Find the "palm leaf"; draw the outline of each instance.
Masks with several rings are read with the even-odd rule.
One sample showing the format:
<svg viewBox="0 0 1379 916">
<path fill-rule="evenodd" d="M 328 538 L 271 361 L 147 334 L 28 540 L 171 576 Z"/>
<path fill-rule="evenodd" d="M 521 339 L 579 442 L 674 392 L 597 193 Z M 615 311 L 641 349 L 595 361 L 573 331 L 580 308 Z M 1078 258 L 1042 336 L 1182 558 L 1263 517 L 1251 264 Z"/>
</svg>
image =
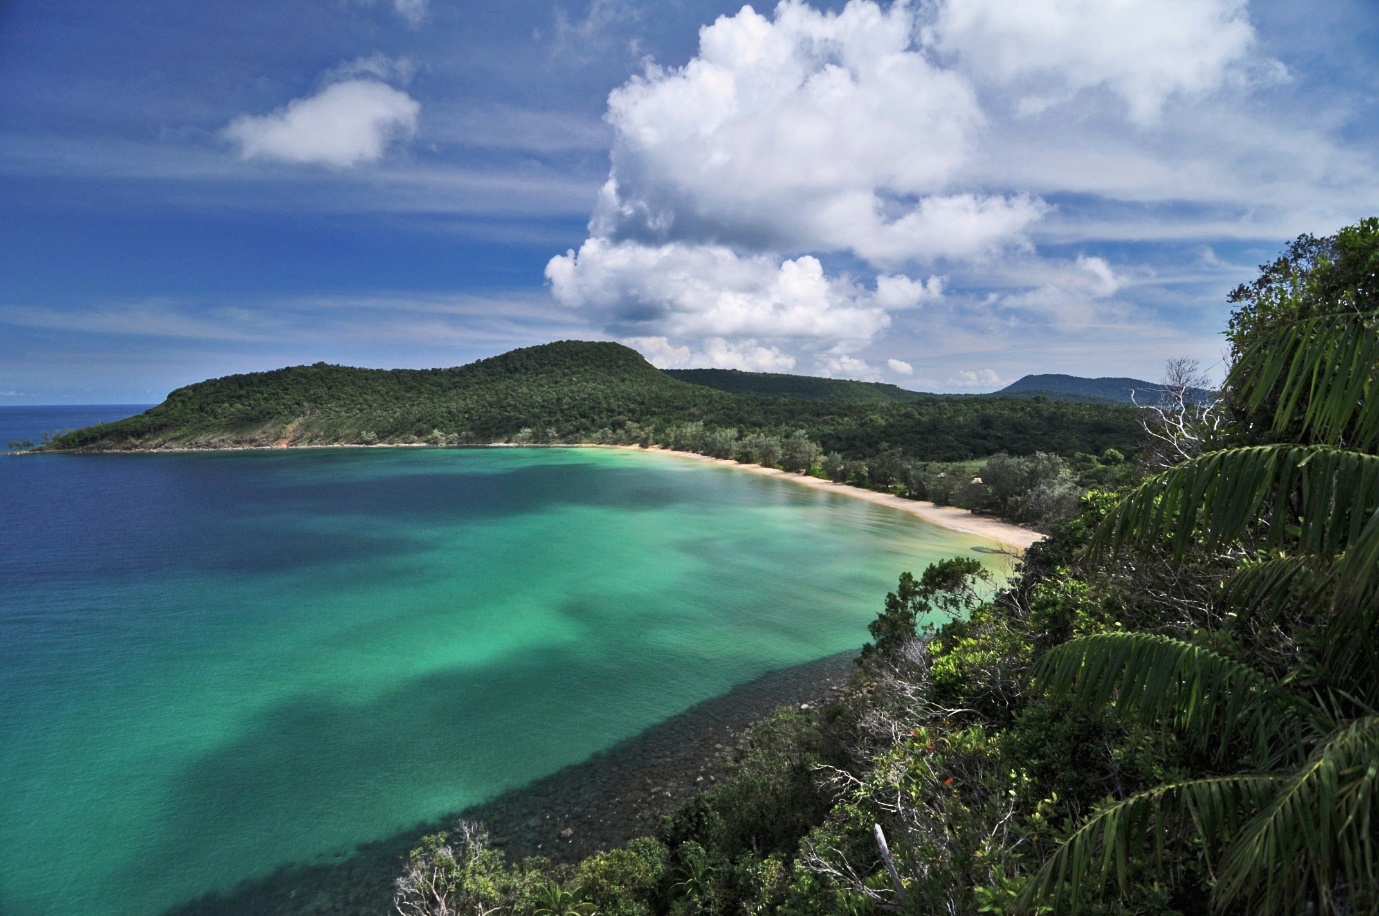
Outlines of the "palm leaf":
<svg viewBox="0 0 1379 916">
<path fill-rule="evenodd" d="M 1114 702 L 1119 711 L 1149 725 L 1170 723 L 1205 749 L 1216 739 L 1216 753 L 1223 757 L 1234 737 L 1244 736 L 1260 762 L 1271 761 L 1280 748 L 1285 753 L 1302 739 L 1303 726 L 1318 714 L 1253 668 L 1192 643 L 1152 633 L 1105 633 L 1073 639 L 1048 652 L 1037 671 L 1038 684 L 1055 696 L 1071 697 L 1081 709 L 1101 709 Z"/>
<path fill-rule="evenodd" d="M 1078 828 L 1032 878 L 1016 905 L 1017 912 L 1032 912 L 1040 904 L 1052 905 L 1056 912 L 1076 913 L 1086 895 L 1099 893 L 1114 878 L 1122 894 L 1126 891 L 1130 859 L 1152 851 L 1162 868 L 1164 841 L 1170 831 L 1188 826 L 1205 839 L 1209 870 L 1212 847 L 1223 848 L 1249 817 L 1269 803 L 1282 779 L 1276 776 L 1248 774 L 1192 780 L 1155 787 L 1103 809 Z"/>
<path fill-rule="evenodd" d="M 1271 421 L 1275 434 L 1282 433 L 1301 420 L 1303 434 L 1313 440 L 1368 451 L 1379 449 L 1379 398 L 1374 397 L 1375 366 L 1379 365 L 1379 333 L 1373 312 L 1345 312 L 1289 321 L 1255 337 L 1232 368 L 1227 384 L 1249 411 L 1258 411 L 1272 397 L 1277 398 Z"/>
<path fill-rule="evenodd" d="M 1337 584 L 1329 611 L 1328 630 L 1321 657 L 1334 682 L 1362 691 L 1368 704 L 1379 704 L 1379 510 L 1369 520 L 1360 536 L 1348 545 L 1346 552 L 1336 565 L 1335 579 Z"/>
<path fill-rule="evenodd" d="M 1291 914 L 1303 912 L 1308 903 L 1316 903 L 1320 912 L 1357 912 L 1374 912 L 1379 906 L 1379 862 L 1376 833 L 1379 828 L 1379 716 L 1369 716 L 1352 721 L 1336 731 L 1315 750 L 1303 768 L 1283 782 L 1271 803 L 1246 825 L 1224 858 L 1215 896 L 1219 907 L 1250 902 L 1250 912 L 1265 914 Z"/>
<path fill-rule="evenodd" d="M 1338 566 L 1338 581 L 1342 598 L 1357 600 L 1373 596 L 1374 587 L 1379 580 L 1379 509 L 1376 509 L 1369 517 L 1360 533 L 1349 541 L 1345 555 Z"/>
<path fill-rule="evenodd" d="M 1092 547 L 1099 550 L 1151 545 L 1167 538 L 1177 558 L 1196 544 L 1216 549 L 1235 542 L 1266 521 L 1268 541 L 1278 545 L 1293 542 L 1299 552 L 1331 558 L 1366 532 L 1368 550 L 1379 558 L 1379 455 L 1320 446 L 1270 445 L 1219 450 L 1203 454 L 1145 480 L 1105 516 L 1094 535 Z"/>
<path fill-rule="evenodd" d="M 1358 542 L 1352 543 L 1341 560 L 1323 564 L 1311 557 L 1288 556 L 1275 558 L 1241 568 L 1225 578 L 1218 596 L 1223 604 L 1235 610 L 1239 626 L 1261 618 L 1271 623 L 1290 613 L 1298 619 L 1320 619 L 1324 628 L 1319 650 L 1320 669 L 1329 683 L 1346 686 L 1346 693 L 1362 704 L 1379 705 L 1379 576 L 1374 573 L 1378 561 L 1372 553 L 1379 524 L 1370 523 Z M 1344 707 L 1331 703 L 1342 718 Z M 1345 587 L 1335 588 L 1339 580 Z"/>
<path fill-rule="evenodd" d="M 1326 601 L 1326 593 L 1334 575 L 1334 564 L 1321 563 L 1310 556 L 1281 556 L 1243 566 L 1229 574 L 1222 582 L 1218 596 L 1221 603 L 1236 612 L 1242 624 L 1261 617 L 1267 621 L 1274 621 L 1291 611 L 1312 610 Z"/>
</svg>

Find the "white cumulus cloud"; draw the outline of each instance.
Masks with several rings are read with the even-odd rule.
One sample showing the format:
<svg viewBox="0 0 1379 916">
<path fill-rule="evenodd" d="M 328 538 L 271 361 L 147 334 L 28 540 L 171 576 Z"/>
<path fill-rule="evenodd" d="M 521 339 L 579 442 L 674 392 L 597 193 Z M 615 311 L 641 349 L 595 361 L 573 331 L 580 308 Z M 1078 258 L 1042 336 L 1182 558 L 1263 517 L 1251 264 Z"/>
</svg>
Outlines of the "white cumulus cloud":
<svg viewBox="0 0 1379 916">
<path fill-rule="evenodd" d="M 708 337 L 697 350 L 687 346 L 676 346 L 663 336 L 625 338 L 625 342 L 641 351 L 658 368 L 722 368 L 766 372 L 788 372 L 796 366 L 796 359 L 775 347 L 763 346 L 753 339 L 730 341 L 720 337 Z"/>
<path fill-rule="evenodd" d="M 887 360 L 887 365 L 892 372 L 901 375 L 910 376 L 913 372 L 913 367 L 910 363 L 892 358 Z"/>
<path fill-rule="evenodd" d="M 866 381 L 875 381 L 879 379 L 879 375 L 873 367 L 864 360 L 844 353 L 835 353 L 822 356 L 818 361 L 818 369 L 820 374 L 826 377 L 840 377 Z"/>
<path fill-rule="evenodd" d="M 1154 121 L 1171 95 L 1202 96 L 1221 87 L 1242 69 L 1256 40 L 1244 0 L 1019 0 L 945 0 L 928 35 L 937 48 L 960 57 L 963 69 L 995 84 L 1018 85 L 1026 111 L 1037 111 L 1067 99 L 1082 90 L 1102 86 L 1119 95 L 1131 119 L 1142 124 Z"/>
<path fill-rule="evenodd" d="M 954 180 L 985 123 L 974 91 L 965 76 L 934 66 L 915 43 L 918 23 L 912 5 L 853 0 L 837 13 L 820 12 L 800 0 L 783 0 L 768 19 L 748 6 L 701 29 L 698 54 L 681 68 L 651 66 L 610 95 L 606 119 L 614 131 L 612 169 L 590 221 L 590 237 L 578 250 L 553 258 L 545 271 L 557 302 L 584 310 L 614 336 L 642 341 L 643 352 L 675 365 L 710 360 L 725 366 L 780 366 L 809 352 L 822 373 L 876 376 L 876 370 L 855 355 L 891 323 L 890 313 L 943 299 L 943 278 L 915 278 L 911 266 L 946 259 L 982 259 L 1009 248 L 1027 249 L 1026 229 L 1049 209 L 1032 195 L 978 193 Z M 885 272 L 870 286 L 823 267 L 827 255 L 853 256 Z"/>
<path fill-rule="evenodd" d="M 1091 292 L 1094 296 L 1103 297 L 1112 295 L 1120 289 L 1122 282 L 1115 274 L 1108 262 L 1104 258 L 1084 256 L 1077 257 L 1076 266 L 1091 276 L 1093 280 Z"/>
<path fill-rule="evenodd" d="M 315 95 L 295 100 L 273 113 L 261 116 L 245 115 L 233 120 L 223 134 L 238 145 L 243 159 L 263 159 L 346 168 L 381 159 L 390 143 L 415 135 L 420 105 L 406 93 L 374 79 L 350 79 L 328 85 Z"/>
<path fill-rule="evenodd" d="M 879 265 L 984 254 L 1023 240 L 1024 229 L 1047 210 L 1041 201 L 1022 195 L 975 194 L 950 182 L 967 157 L 985 118 L 965 77 L 932 65 L 914 44 L 915 14 L 907 3 L 884 8 L 869 0 L 853 0 L 838 14 L 820 12 L 797 0 L 784 0 L 770 20 L 747 7 L 700 30 L 699 54 L 681 69 L 653 68 L 611 93 L 607 118 L 616 131 L 612 171 L 590 225 L 595 235 L 653 242 L 715 242 L 753 250 L 848 251 Z"/>
<path fill-rule="evenodd" d="M 1300 169 L 1353 177 L 1365 171 L 1317 154 L 1292 129 L 1245 112 L 1240 95 L 1283 66 L 1262 56 L 1245 0 L 849 0 L 822 11 L 804 0 L 782 0 L 764 15 L 748 5 L 700 29 L 697 52 L 681 67 L 651 65 L 610 94 L 605 118 L 613 133 L 610 173 L 597 198 L 584 245 L 550 261 L 546 274 L 558 302 L 582 311 L 611 336 L 658 342 L 657 358 L 682 364 L 764 365 L 788 358 L 823 374 L 908 375 L 869 348 L 884 334 L 897 341 L 943 325 L 963 346 L 930 373 L 960 387 L 990 386 L 1009 361 L 973 353 L 1016 352 L 1042 331 L 1046 339 L 1124 330 L 1145 318 L 1136 301 L 1166 297 L 1150 269 L 1114 266 L 1102 255 L 1044 256 L 1034 244 L 1101 244 L 1101 228 L 1161 219 L 1170 234 L 1209 219 L 1249 224 L 1259 203 L 1260 178 Z M 1256 174 L 1246 195 L 1232 174 Z M 1118 218 L 1130 204 L 1149 217 Z M 603 0 L 591 9 L 621 8 L 620 0 Z"/>
<path fill-rule="evenodd" d="M 807 255 L 785 260 L 765 255 L 741 255 L 725 246 L 670 243 L 658 245 L 590 238 L 578 250 L 551 259 L 545 271 L 557 302 L 586 311 L 617 333 L 627 336 L 667 336 L 674 339 L 717 337 L 786 338 L 835 342 L 868 340 L 889 324 L 890 318 L 871 293 L 845 278 L 828 277 L 818 259 Z"/>
<path fill-rule="evenodd" d="M 891 310 L 905 309 L 925 303 L 937 302 L 943 298 L 943 278 L 931 275 L 927 281 L 917 280 L 901 275 L 879 275 L 876 281 L 876 294 L 875 299 L 878 305 Z"/>
</svg>

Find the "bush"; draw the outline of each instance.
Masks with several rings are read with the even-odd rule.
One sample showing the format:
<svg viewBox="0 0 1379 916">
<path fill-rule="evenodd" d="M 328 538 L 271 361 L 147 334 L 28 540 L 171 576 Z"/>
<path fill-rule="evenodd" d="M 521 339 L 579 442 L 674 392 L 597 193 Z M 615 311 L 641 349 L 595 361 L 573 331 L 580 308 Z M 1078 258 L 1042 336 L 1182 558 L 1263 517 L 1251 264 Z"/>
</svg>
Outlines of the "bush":
<svg viewBox="0 0 1379 916">
<path fill-rule="evenodd" d="M 819 456 L 819 447 L 802 431 L 798 430 L 781 440 L 781 450 L 780 465 L 784 470 L 799 473 L 808 473 Z"/>
<path fill-rule="evenodd" d="M 689 452 L 702 452 L 705 442 L 705 430 L 702 421 L 677 425 L 669 428 L 664 438 L 664 445 L 673 450 Z"/>
<path fill-rule="evenodd" d="M 843 482 L 847 479 L 846 474 L 847 463 L 841 454 L 833 451 L 824 456 L 822 463 L 822 470 L 829 479 L 838 482 Z"/>
<path fill-rule="evenodd" d="M 648 916 L 652 913 L 654 895 L 667 870 L 668 852 L 665 846 L 655 839 L 642 837 L 632 840 L 626 846 L 592 856 L 581 862 L 576 873 L 575 881 L 582 899 L 593 904 L 600 916 Z"/>
<path fill-rule="evenodd" d="M 1029 456 L 996 455 L 981 470 L 984 494 L 983 508 L 1005 518 L 1046 529 L 1071 519 L 1077 512 L 1081 492 L 1066 462 L 1057 455 L 1038 452 Z"/>
<path fill-rule="evenodd" d="M 703 453 L 712 457 L 722 459 L 732 459 L 736 455 L 738 434 L 736 428 L 717 428 L 705 433 L 703 439 Z"/>
<path fill-rule="evenodd" d="M 782 452 L 781 441 L 776 437 L 758 433 L 753 433 L 739 440 L 735 459 L 740 463 L 753 463 L 766 467 L 774 467 L 779 464 Z"/>
<path fill-rule="evenodd" d="M 954 617 L 968 613 L 980 601 L 975 588 L 978 582 L 987 582 L 990 577 L 979 561 L 968 557 L 955 557 L 929 565 L 917 581 L 909 571 L 901 574 L 897 591 L 886 595 L 884 611 L 867 627 L 874 641 L 862 648 L 862 659 L 877 658 L 892 660 L 899 657 L 907 644 L 917 637 L 917 621 L 932 614 Z"/>
<path fill-rule="evenodd" d="M 867 477 L 875 487 L 889 487 L 902 482 L 906 479 L 910 464 L 900 449 L 890 448 L 883 451 L 866 462 Z"/>
</svg>

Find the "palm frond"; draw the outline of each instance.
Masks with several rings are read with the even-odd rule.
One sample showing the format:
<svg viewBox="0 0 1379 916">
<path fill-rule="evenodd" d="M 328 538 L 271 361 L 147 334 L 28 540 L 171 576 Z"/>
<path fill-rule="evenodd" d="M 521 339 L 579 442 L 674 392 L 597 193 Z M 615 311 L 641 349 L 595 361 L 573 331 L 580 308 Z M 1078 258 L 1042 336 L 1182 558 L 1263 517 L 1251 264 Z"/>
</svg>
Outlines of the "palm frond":
<svg viewBox="0 0 1379 916">
<path fill-rule="evenodd" d="M 1204 839 L 1210 870 L 1212 849 L 1222 849 L 1250 817 L 1269 803 L 1282 779 L 1269 775 L 1246 774 L 1186 781 L 1155 787 L 1105 808 L 1086 821 L 1033 876 L 1017 904 L 1017 912 L 1032 912 L 1040 904 L 1052 905 L 1057 912 L 1076 913 L 1085 897 L 1100 894 L 1112 879 L 1123 895 L 1126 890 L 1130 860 L 1151 851 L 1162 868 L 1165 839 L 1169 833 L 1189 826 Z"/>
<path fill-rule="evenodd" d="M 1269 541 L 1278 545 L 1293 541 L 1299 552 L 1332 558 L 1372 526 L 1379 507 L 1379 455 L 1320 446 L 1301 446 L 1284 444 L 1226 449 L 1206 453 L 1145 480 L 1108 513 L 1097 529 L 1091 546 L 1097 550 L 1150 545 L 1167 538 L 1179 558 L 1195 543 L 1215 549 L 1239 539 L 1265 519 Z"/>
<path fill-rule="evenodd" d="M 1255 669 L 1197 645 L 1154 633 L 1106 633 L 1072 639 L 1050 651 L 1041 662 L 1037 675 L 1039 685 L 1053 695 L 1070 697 L 1082 709 L 1104 708 L 1113 701 L 1120 711 L 1148 725 L 1172 724 L 1205 750 L 1215 740 L 1217 755 L 1224 755 L 1234 737 L 1244 737 L 1261 763 L 1272 760 L 1275 748 L 1289 749 L 1301 740 L 1302 728 L 1316 714 Z"/>
<path fill-rule="evenodd" d="M 1334 564 L 1322 562 L 1313 557 L 1291 555 L 1277 557 L 1243 566 L 1229 574 L 1222 582 L 1218 596 L 1221 604 L 1235 611 L 1242 623 L 1261 618 L 1267 621 L 1275 620 L 1291 610 L 1313 609 L 1325 600 L 1326 591 L 1334 574 Z"/>
<path fill-rule="evenodd" d="M 1348 542 L 1345 555 L 1339 564 L 1337 578 L 1342 598 L 1358 600 L 1371 595 L 1379 579 L 1379 508 L 1370 515 L 1359 534 Z"/>
<path fill-rule="evenodd" d="M 1323 662 L 1335 682 L 1352 686 L 1363 693 L 1365 702 L 1379 704 L 1379 511 L 1375 511 L 1360 536 L 1348 544 L 1346 552 L 1336 565 L 1335 577 L 1336 585 L 1328 613 L 1327 635 L 1322 652 Z"/>
<path fill-rule="evenodd" d="M 1379 449 L 1379 392 L 1374 391 L 1375 367 L 1379 365 L 1379 333 L 1373 312 L 1352 311 L 1285 322 L 1255 338 L 1235 364 L 1226 383 L 1249 410 L 1258 411 L 1272 396 L 1277 398 L 1271 421 L 1275 433 L 1282 433 L 1300 418 L 1304 435 L 1313 440 L 1368 451 Z"/>
<path fill-rule="evenodd" d="M 1276 796 L 1241 832 L 1224 857 L 1215 896 L 1221 908 L 1249 902 L 1249 911 L 1266 915 L 1302 913 L 1309 902 L 1317 905 L 1319 912 L 1340 912 L 1342 902 L 1353 912 L 1370 912 L 1379 907 L 1379 836 L 1379 716 L 1359 718 L 1337 730 L 1313 752 L 1306 765 L 1279 785 Z"/>
</svg>

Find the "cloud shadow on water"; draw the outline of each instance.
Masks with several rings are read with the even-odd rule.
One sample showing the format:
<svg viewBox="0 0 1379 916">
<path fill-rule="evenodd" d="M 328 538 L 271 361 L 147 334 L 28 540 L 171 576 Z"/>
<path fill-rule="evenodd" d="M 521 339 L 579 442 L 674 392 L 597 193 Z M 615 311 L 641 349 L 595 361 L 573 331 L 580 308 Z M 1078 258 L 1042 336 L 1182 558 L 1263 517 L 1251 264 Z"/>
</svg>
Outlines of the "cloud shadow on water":
<svg viewBox="0 0 1379 916">
<path fill-rule="evenodd" d="M 164 804 L 158 842 L 135 854 L 113 883 L 121 889 L 167 886 L 170 871 L 183 871 L 182 888 L 231 883 L 243 874 L 244 865 L 226 865 L 248 855 L 256 872 L 299 856 L 344 851 L 365 831 L 383 836 L 399 830 L 398 810 L 410 797 L 445 799 L 440 808 L 483 801 L 528 783 L 622 740 L 733 683 L 726 671 L 703 672 L 703 693 L 685 696 L 686 676 L 670 691 L 655 689 L 678 669 L 688 672 L 702 660 L 637 646 L 634 633 L 618 644 L 605 642 L 594 651 L 582 645 L 527 649 L 488 664 L 419 676 L 360 703 L 325 695 L 298 697 L 263 710 L 238 736 L 190 764 L 174 779 Z M 360 808 L 372 808 L 373 827 L 360 828 Z M 570 609 L 581 617 L 595 612 L 588 607 Z"/>
</svg>

